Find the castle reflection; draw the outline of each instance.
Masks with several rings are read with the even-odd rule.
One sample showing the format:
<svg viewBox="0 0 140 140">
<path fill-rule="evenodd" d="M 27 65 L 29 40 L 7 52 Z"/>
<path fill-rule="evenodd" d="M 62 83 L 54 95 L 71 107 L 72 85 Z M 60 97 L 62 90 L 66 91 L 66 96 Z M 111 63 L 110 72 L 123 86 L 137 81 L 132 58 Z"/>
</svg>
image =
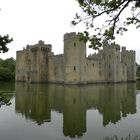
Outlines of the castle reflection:
<svg viewBox="0 0 140 140">
<path fill-rule="evenodd" d="M 77 136 L 77 137 L 81 137 L 86 131 L 86 111 L 90 109 L 97 109 L 103 117 L 103 126 L 107 126 L 110 122 L 116 124 L 122 117 L 126 117 L 128 114 L 132 114 L 136 113 L 136 89 L 135 84 L 107 84 L 97 85 L 75 86 L 49 85 L 43 84 L 34 84 L 16 83 L 15 109 L 17 113 L 21 113 L 27 119 L 29 119 L 35 122 L 39 125 L 43 124 L 45 122 L 51 122 L 51 111 L 54 110 L 60 113 L 63 113 L 63 132 L 65 136 L 68 136 L 73 138 Z"/>
</svg>

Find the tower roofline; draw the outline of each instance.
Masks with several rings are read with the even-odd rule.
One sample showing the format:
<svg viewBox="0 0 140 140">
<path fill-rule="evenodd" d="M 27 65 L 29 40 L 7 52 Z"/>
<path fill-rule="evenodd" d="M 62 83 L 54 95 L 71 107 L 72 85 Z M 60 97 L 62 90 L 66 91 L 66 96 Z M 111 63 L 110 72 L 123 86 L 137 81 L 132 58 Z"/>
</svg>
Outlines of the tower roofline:
<svg viewBox="0 0 140 140">
<path fill-rule="evenodd" d="M 66 39 L 79 38 L 79 34 L 81 33 L 77 32 L 79 33 L 73 32 L 68 33 L 64 34 L 64 41 Z"/>
</svg>

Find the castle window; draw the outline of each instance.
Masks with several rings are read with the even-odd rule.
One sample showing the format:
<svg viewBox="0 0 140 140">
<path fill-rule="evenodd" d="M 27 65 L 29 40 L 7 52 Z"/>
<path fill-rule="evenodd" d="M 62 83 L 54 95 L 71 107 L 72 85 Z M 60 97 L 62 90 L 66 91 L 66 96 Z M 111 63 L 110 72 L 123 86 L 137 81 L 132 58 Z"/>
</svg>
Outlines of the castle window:
<svg viewBox="0 0 140 140">
<path fill-rule="evenodd" d="M 94 68 L 94 63 L 93 66 Z"/>
<path fill-rule="evenodd" d="M 76 71 L 76 66 L 74 66 L 74 71 Z"/>
<path fill-rule="evenodd" d="M 74 47 L 76 47 L 76 43 L 74 41 Z"/>
</svg>

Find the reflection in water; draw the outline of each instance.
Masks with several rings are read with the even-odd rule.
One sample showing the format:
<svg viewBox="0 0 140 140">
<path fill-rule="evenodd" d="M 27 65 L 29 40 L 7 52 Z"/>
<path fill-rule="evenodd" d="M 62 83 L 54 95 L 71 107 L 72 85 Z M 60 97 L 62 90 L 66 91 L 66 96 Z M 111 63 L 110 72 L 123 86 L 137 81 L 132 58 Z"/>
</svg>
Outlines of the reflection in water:
<svg viewBox="0 0 140 140">
<path fill-rule="evenodd" d="M 15 88 L 14 83 L 4 82 L 0 82 L 0 107 L 4 105 L 8 105 L 7 106 L 11 105 L 11 99 L 12 99 L 14 95 L 14 92 Z"/>
<path fill-rule="evenodd" d="M 60 113 L 63 113 L 63 131 L 64 135 L 74 138 L 75 136 L 80 137 L 86 132 L 86 111 L 89 109 L 97 109 L 103 117 L 103 126 L 107 126 L 110 122 L 116 124 L 122 117 L 126 117 L 128 114 L 132 114 L 136 113 L 136 103 L 135 84 L 119 84 L 111 85 L 113 84 L 104 85 L 106 84 L 101 85 L 71 86 L 54 85 L 38 84 L 34 84 L 16 83 L 16 87 L 15 108 L 17 113 L 21 113 L 26 119 L 30 119 L 40 125 L 45 122 L 51 122 L 51 111 L 54 110 Z"/>
<path fill-rule="evenodd" d="M 5 93 L 7 94 L 1 93 L 0 94 L 0 109 L 2 105 L 7 105 L 7 106 L 11 105 L 11 100 L 10 102 L 11 98 L 12 100 L 13 94 Z"/>
</svg>

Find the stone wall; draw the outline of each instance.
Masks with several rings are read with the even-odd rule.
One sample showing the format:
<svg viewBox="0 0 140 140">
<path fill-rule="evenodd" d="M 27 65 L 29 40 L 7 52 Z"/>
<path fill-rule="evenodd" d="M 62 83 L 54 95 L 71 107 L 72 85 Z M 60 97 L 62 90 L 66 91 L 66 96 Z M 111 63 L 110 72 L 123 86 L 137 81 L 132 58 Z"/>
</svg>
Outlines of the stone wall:
<svg viewBox="0 0 140 140">
<path fill-rule="evenodd" d="M 64 61 L 63 56 L 64 55 L 56 55 L 56 56 L 52 54 L 52 56 L 51 54 L 48 58 L 48 82 L 59 83 L 63 83 L 64 81 L 64 64 L 63 59 Z"/>
<path fill-rule="evenodd" d="M 82 41 L 79 40 L 79 38 L 78 34 L 74 33 L 68 33 L 64 35 L 64 74 L 65 72 L 64 79 L 65 83 L 80 83 L 85 81 L 85 73 L 84 69 L 86 60 L 86 44 Z"/>
<path fill-rule="evenodd" d="M 135 51 L 128 51 L 123 47 L 121 52 L 120 50 L 120 46 L 115 44 L 108 44 L 104 42 L 102 50 L 95 54 L 86 57 L 86 43 L 79 40 L 79 34 L 73 33 L 68 33 L 64 35 L 64 54 L 56 55 L 52 52 L 52 46 L 49 44 L 45 45 L 43 41 L 39 41 L 38 44 L 32 45 L 31 46 L 27 45 L 26 50 L 25 48 L 21 51 L 17 51 L 16 73 L 16 81 L 37 82 L 51 82 L 55 83 L 76 84 L 96 83 L 107 82 L 119 82 L 136 81 Z"/>
</svg>

